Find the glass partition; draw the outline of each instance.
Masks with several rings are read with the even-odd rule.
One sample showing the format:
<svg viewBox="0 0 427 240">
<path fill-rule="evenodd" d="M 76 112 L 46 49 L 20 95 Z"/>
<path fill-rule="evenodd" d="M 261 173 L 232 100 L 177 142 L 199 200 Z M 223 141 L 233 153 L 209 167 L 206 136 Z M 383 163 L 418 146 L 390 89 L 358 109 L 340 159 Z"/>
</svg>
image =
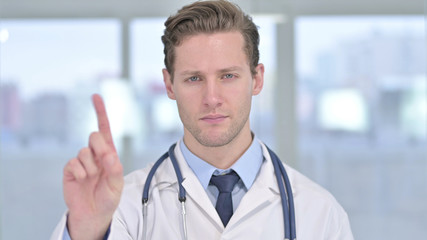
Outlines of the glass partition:
<svg viewBox="0 0 427 240">
<path fill-rule="evenodd" d="M 299 166 L 301 171 L 331 191 L 348 212 L 354 233 L 355 239 L 420 239 L 427 235 L 427 204 L 427 108 L 426 43 L 424 17 L 392 16 L 364 17 L 332 16 L 334 17 L 301 17 L 296 20 L 296 51 L 299 139 Z"/>
<path fill-rule="evenodd" d="M 79 149 L 87 143 L 88 134 L 96 128 L 95 116 L 90 100 L 91 93 L 102 91 L 109 79 L 120 76 L 120 43 L 119 39 L 120 25 L 118 21 L 109 19 L 93 20 L 53 20 L 0 20 L 0 114 L 1 118 L 0 145 L 0 165 L 1 239 L 47 239 L 50 235 L 66 208 L 62 196 L 62 169 L 66 162 L 77 154 Z"/>
</svg>

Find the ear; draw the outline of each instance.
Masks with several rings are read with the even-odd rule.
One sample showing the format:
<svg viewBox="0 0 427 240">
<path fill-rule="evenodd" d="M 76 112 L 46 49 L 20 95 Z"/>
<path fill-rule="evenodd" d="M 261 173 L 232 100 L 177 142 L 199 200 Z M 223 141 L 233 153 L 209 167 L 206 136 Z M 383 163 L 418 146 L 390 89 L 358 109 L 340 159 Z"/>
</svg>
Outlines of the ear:
<svg viewBox="0 0 427 240">
<path fill-rule="evenodd" d="M 264 79 L 264 65 L 262 64 L 258 64 L 255 69 L 256 73 L 253 77 L 253 81 L 252 94 L 254 95 L 258 95 L 261 91 L 263 87 Z"/>
<path fill-rule="evenodd" d="M 176 100 L 176 98 L 173 89 L 172 77 L 171 76 L 167 69 L 162 69 L 163 77 L 164 82 L 166 90 L 167 90 L 167 94 L 170 99 Z"/>
</svg>

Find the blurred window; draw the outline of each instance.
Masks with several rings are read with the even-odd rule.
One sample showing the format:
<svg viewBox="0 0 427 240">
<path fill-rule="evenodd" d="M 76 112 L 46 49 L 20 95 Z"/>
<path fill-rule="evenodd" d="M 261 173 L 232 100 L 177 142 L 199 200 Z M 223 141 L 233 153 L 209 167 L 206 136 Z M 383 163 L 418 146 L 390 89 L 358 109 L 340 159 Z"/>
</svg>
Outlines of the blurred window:
<svg viewBox="0 0 427 240">
<path fill-rule="evenodd" d="M 1 119 L 0 146 L 0 171 L 1 233 L 2 239 L 47 239 L 66 208 L 61 194 L 62 190 L 62 169 L 66 162 L 78 153 L 78 149 L 87 144 L 88 133 L 96 129 L 95 115 L 90 102 L 91 93 L 100 92 L 103 81 L 120 76 L 120 22 L 114 19 L 88 20 L 53 20 L 0 20 L 0 115 Z"/>
<path fill-rule="evenodd" d="M 426 150 L 427 132 L 426 36 L 423 17 L 382 17 L 337 17 L 301 17 L 296 20 L 296 63 L 298 79 L 298 85 L 299 163 L 300 170 L 331 191 L 348 211 L 356 239 L 420 239 L 427 235 L 427 208 L 425 202 L 427 198 L 427 154 Z"/>
</svg>

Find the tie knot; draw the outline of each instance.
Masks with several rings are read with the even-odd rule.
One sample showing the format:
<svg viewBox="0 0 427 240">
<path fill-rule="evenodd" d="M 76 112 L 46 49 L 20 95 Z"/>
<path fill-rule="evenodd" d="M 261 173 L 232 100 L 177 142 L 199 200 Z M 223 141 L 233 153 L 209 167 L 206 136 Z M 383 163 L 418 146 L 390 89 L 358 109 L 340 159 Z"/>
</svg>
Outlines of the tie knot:
<svg viewBox="0 0 427 240">
<path fill-rule="evenodd" d="M 231 171 L 231 172 L 224 175 L 220 175 L 216 176 L 214 174 L 211 178 L 210 182 L 217 187 L 220 193 L 231 193 L 235 185 L 239 180 L 240 178 L 236 172 L 235 171 Z"/>
</svg>

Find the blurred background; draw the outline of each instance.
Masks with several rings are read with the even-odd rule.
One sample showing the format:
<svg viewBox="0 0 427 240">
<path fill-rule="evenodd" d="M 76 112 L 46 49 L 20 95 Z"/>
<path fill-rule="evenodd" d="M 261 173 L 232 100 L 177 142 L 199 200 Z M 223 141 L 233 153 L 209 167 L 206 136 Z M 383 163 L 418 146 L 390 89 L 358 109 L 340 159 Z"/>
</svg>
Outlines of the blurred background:
<svg viewBox="0 0 427 240">
<path fill-rule="evenodd" d="M 277 152 L 283 160 L 330 191 L 348 212 L 355 239 L 373 240 L 384 239 L 423 239 L 427 234 L 427 102 L 425 5 L 423 0 L 366 0 L 352 1 L 330 0 L 244 0 L 236 2 L 253 17 L 261 33 L 261 59 L 266 69 L 265 87 L 260 95 L 254 98 L 251 120 L 253 131 Z M 66 209 L 62 196 L 62 168 L 85 145 L 90 132 L 96 130 L 96 120 L 89 97 L 94 93 L 101 93 L 105 99 L 114 137 L 126 174 L 155 160 L 174 142 L 182 136 L 182 129 L 174 101 L 167 98 L 162 82 L 163 48 L 160 38 L 165 19 L 189 1 L 161 0 L 122 0 L 63 1 L 45 0 L 0 0 L 0 239 L 47 239 Z"/>
</svg>

